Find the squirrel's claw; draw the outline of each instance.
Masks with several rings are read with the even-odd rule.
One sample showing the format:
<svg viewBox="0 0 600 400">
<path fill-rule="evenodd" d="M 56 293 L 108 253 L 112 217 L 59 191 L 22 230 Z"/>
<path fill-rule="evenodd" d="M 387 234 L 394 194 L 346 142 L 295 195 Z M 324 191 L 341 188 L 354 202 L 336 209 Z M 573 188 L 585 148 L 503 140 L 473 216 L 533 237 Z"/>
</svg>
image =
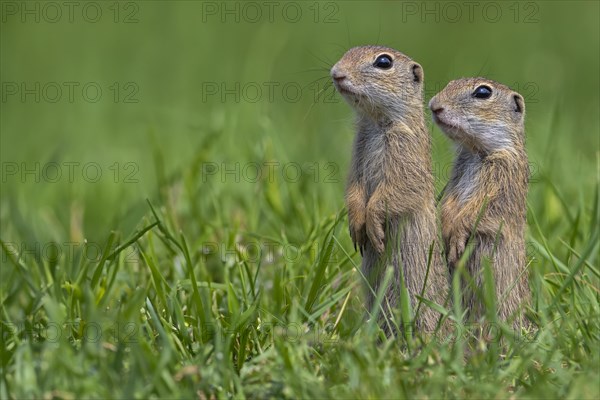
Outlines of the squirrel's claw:
<svg viewBox="0 0 600 400">
<path fill-rule="evenodd" d="M 357 250 L 357 249 L 361 251 L 361 256 L 362 254 L 363 248 L 367 239 L 367 238 L 365 226 L 363 223 L 363 225 L 357 228 L 353 229 L 351 225 L 350 230 L 349 228 L 351 238 L 352 240 L 355 251 Z"/>
</svg>

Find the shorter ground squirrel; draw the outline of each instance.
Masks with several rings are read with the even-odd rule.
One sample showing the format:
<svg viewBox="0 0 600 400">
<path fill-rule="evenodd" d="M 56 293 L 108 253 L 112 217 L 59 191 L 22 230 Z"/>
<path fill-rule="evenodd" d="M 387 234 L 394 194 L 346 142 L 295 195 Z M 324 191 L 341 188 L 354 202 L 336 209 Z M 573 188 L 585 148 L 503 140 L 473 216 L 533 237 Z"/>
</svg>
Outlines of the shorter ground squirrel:
<svg viewBox="0 0 600 400">
<path fill-rule="evenodd" d="M 393 49 L 379 46 L 365 46 L 350 49 L 330 71 L 337 90 L 356 112 L 357 118 L 353 154 L 346 194 L 350 234 L 355 246 L 359 246 L 363 255 L 362 270 L 376 293 L 380 290 L 386 266 L 393 265 L 393 281 L 384 289 L 382 326 L 389 335 L 394 329 L 388 324 L 389 317 L 398 311 L 402 275 L 415 313 L 419 295 L 443 305 L 448 291 L 448 273 L 443 263 L 438 244 L 434 184 L 430 154 L 430 134 L 425 124 L 423 97 L 423 71 L 420 65 L 405 55 Z M 419 308 L 416 328 L 433 333 L 441 315 L 423 304 Z M 374 296 L 369 292 L 368 308 L 372 309 Z"/>
<path fill-rule="evenodd" d="M 475 284 L 475 288 L 463 280 L 463 303 L 474 320 L 485 312 L 483 299 L 475 293 L 483 288 L 482 260 L 489 259 L 495 281 L 496 303 L 500 318 L 509 321 L 514 318 L 514 327 L 526 324 L 521 307 L 530 298 L 526 267 L 525 231 L 526 225 L 526 199 L 528 187 L 529 169 L 525 146 L 524 122 L 525 106 L 523 97 L 506 86 L 484 78 L 466 78 L 452 81 L 430 101 L 429 105 L 435 122 L 447 136 L 458 145 L 458 153 L 450 180 L 444 192 L 442 203 L 442 235 L 445 243 L 447 259 L 450 269 L 454 271 L 471 237 L 473 250 L 465 265 Z"/>
</svg>

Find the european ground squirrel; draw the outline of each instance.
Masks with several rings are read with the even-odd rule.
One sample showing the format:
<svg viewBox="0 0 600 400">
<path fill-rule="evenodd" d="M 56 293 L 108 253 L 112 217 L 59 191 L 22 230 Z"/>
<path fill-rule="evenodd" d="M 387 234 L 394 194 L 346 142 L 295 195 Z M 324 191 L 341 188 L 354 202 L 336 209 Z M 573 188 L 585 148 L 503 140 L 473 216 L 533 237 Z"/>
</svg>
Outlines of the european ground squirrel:
<svg viewBox="0 0 600 400">
<path fill-rule="evenodd" d="M 448 137 L 457 144 L 458 152 L 450 180 L 445 190 L 441 205 L 442 235 L 445 243 L 448 266 L 454 271 L 467 246 L 467 242 L 472 241 L 472 252 L 465 264 L 466 270 L 472 278 L 475 287 L 463 280 L 463 305 L 475 320 L 485 312 L 484 302 L 476 293 L 483 288 L 482 259 L 488 258 L 494 276 L 497 308 L 500 318 L 508 321 L 514 318 L 514 326 L 518 327 L 526 323 L 520 306 L 530 297 L 526 269 L 525 229 L 526 225 L 526 200 L 529 176 L 528 160 L 526 155 L 524 127 L 525 109 L 524 99 L 520 94 L 499 83 L 481 78 L 467 78 L 452 81 L 430 101 L 429 105 L 436 123 Z"/>
<path fill-rule="evenodd" d="M 357 115 L 355 140 L 346 193 L 349 228 L 354 245 L 359 247 L 363 256 L 362 270 L 376 293 L 380 291 L 386 265 L 393 265 L 393 280 L 384 292 L 382 328 L 389 334 L 394 332 L 385 320 L 398 308 L 400 295 L 401 271 L 410 297 L 413 314 L 416 309 L 418 295 L 440 304 L 444 303 L 448 290 L 448 273 L 443 263 L 438 244 L 434 181 L 431 169 L 430 136 L 424 117 L 423 80 L 424 76 L 422 67 L 405 55 L 391 48 L 375 46 L 351 48 L 331 69 L 331 75 L 336 89 L 353 108 Z M 421 304 L 416 324 L 417 329 L 433 333 L 440 317 L 433 309 Z M 369 292 L 367 305 L 372 309 L 375 297 Z"/>
</svg>

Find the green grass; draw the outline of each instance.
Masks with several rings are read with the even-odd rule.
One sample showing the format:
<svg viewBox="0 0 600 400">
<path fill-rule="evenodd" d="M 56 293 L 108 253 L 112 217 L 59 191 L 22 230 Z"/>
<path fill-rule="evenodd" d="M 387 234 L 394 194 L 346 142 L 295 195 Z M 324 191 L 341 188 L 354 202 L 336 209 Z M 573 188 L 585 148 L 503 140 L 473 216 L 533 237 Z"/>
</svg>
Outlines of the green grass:
<svg viewBox="0 0 600 400">
<path fill-rule="evenodd" d="M 169 9 L 159 2 L 139 2 L 138 24 L 115 24 L 107 7 L 102 22 L 21 23 L 13 18 L 1 23 L 1 82 L 98 82 L 107 94 L 99 102 L 2 100 L 0 121 L 2 166 L 0 280 L 0 398 L 466 398 L 599 398 L 600 353 L 599 176 L 599 8 L 596 2 L 536 2 L 538 23 L 512 23 L 509 5 L 502 5 L 505 17 L 498 23 L 460 21 L 456 24 L 411 18 L 401 24 L 402 2 L 337 2 L 337 23 L 314 23 L 310 16 L 293 25 L 281 19 L 258 24 L 210 19 L 202 24 L 201 2 L 181 2 Z M 529 313 L 539 329 L 524 336 L 499 327 L 488 341 L 460 323 L 460 308 L 445 310 L 457 328 L 451 337 L 438 340 L 416 333 L 387 341 L 364 307 L 365 284 L 347 230 L 343 194 L 352 141 L 351 109 L 328 89 L 315 101 L 314 93 L 324 89 L 328 68 L 349 46 L 379 42 L 402 50 L 424 65 L 428 99 L 449 80 L 459 76 L 484 75 L 515 87 L 527 100 L 527 146 L 533 172 L 528 201 L 528 262 L 533 298 Z M 296 102 L 277 91 L 273 102 L 264 96 L 255 102 L 202 96 L 205 83 L 259 82 L 296 83 L 309 90 Z M 433 158 L 438 191 L 444 186 L 453 154 L 451 144 L 433 127 Z M 43 168 L 53 161 L 63 165 L 63 176 L 54 183 L 45 175 L 7 175 L 8 166 L 37 163 Z M 135 82 L 139 103 L 114 102 L 109 85 Z M 79 168 L 71 181 L 67 177 L 66 162 L 98 163 L 103 175 L 94 183 Z M 262 179 L 253 179 L 256 164 L 262 166 Z M 220 175 L 239 164 L 239 173 Z M 482 289 L 488 302 L 491 288 Z M 312 16 L 306 2 L 303 15 Z"/>
</svg>

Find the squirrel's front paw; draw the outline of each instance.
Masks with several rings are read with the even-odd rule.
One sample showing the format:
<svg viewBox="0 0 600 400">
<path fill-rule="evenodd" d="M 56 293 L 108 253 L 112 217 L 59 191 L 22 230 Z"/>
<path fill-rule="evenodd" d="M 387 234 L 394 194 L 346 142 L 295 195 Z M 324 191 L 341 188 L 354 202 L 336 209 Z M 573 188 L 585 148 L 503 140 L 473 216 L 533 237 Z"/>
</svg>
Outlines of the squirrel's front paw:
<svg viewBox="0 0 600 400">
<path fill-rule="evenodd" d="M 385 249 L 384 238 L 385 240 L 385 235 L 382 223 L 378 220 L 379 219 L 367 216 L 366 231 L 367 235 L 370 241 L 375 249 L 378 253 L 383 253 Z"/>
<path fill-rule="evenodd" d="M 456 265 L 464 253 L 469 236 L 461 234 L 454 234 L 449 239 L 446 251 L 448 264 L 452 266 Z"/>
<path fill-rule="evenodd" d="M 360 224 L 349 224 L 349 230 L 350 234 L 355 250 L 358 248 L 362 253 L 367 240 L 366 227 L 364 222 Z"/>
</svg>

